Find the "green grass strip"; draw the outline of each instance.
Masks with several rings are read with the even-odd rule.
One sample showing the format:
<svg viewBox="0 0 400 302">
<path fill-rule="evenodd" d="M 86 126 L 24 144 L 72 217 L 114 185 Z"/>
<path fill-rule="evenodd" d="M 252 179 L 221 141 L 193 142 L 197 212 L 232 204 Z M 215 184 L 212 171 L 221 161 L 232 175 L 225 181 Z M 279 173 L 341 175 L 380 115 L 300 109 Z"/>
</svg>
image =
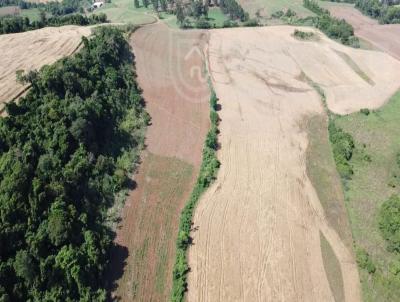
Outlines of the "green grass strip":
<svg viewBox="0 0 400 302">
<path fill-rule="evenodd" d="M 214 91 L 211 86 L 210 107 L 210 115 L 211 127 L 206 137 L 205 144 L 203 148 L 203 158 L 196 184 L 186 205 L 181 213 L 178 235 L 176 246 L 176 258 L 173 270 L 173 283 L 171 301 L 176 302 L 184 301 L 184 296 L 187 289 L 187 276 L 189 269 L 187 257 L 187 253 L 192 241 L 190 235 L 191 228 L 193 223 L 192 221 L 193 215 L 196 205 L 202 194 L 213 182 L 216 178 L 216 176 L 220 163 L 217 158 L 216 151 L 218 144 L 217 138 L 218 132 L 218 125 L 217 102 L 218 100 Z"/>
</svg>

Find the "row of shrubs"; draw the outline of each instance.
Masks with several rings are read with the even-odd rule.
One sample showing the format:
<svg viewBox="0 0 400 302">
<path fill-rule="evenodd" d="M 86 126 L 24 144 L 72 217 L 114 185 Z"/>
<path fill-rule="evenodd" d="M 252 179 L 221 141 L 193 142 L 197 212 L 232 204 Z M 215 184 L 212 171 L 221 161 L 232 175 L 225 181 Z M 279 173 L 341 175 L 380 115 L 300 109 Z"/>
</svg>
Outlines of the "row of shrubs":
<svg viewBox="0 0 400 302">
<path fill-rule="evenodd" d="M 354 30 L 352 26 L 343 19 L 341 20 L 331 16 L 329 11 L 320 7 L 316 1 L 312 0 L 303 0 L 303 6 L 315 13 L 318 16 L 312 18 L 314 26 L 319 29 L 326 34 L 330 38 L 338 40 L 343 44 L 359 48 L 359 42 L 358 38 L 354 36 Z"/>
<path fill-rule="evenodd" d="M 342 179 L 346 180 L 350 179 L 353 174 L 353 170 L 351 164 L 348 162 L 351 160 L 355 146 L 353 138 L 350 134 L 345 132 L 340 128 L 336 126 L 334 121 L 331 117 L 328 125 L 329 137 L 332 145 L 332 149 L 334 158 L 337 168 L 338 172 L 342 178 Z"/>
<path fill-rule="evenodd" d="M 217 138 L 218 132 L 218 124 L 219 118 L 217 112 L 217 102 L 218 100 L 214 91 L 212 89 L 210 100 L 210 115 L 211 127 L 206 137 L 205 144 L 203 151 L 203 159 L 197 181 L 189 199 L 181 214 L 177 241 L 176 244 L 176 258 L 173 270 L 173 287 L 171 301 L 176 302 L 180 302 L 184 300 L 184 295 L 187 288 L 187 275 L 189 268 L 187 258 L 187 251 L 192 241 L 190 235 L 194 210 L 199 199 L 203 192 L 212 184 L 216 177 L 217 171 L 220 165 L 216 155 L 216 150 L 218 146 L 218 142 Z"/>
</svg>

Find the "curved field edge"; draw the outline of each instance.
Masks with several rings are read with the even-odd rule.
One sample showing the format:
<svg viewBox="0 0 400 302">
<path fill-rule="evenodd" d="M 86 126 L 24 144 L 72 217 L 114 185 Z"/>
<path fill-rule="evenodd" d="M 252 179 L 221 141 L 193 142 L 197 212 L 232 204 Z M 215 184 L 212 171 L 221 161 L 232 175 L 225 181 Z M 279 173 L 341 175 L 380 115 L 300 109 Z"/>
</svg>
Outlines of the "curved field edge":
<svg viewBox="0 0 400 302">
<path fill-rule="evenodd" d="M 397 176 L 400 172 L 397 162 L 397 155 L 400 151 L 400 138 L 398 128 L 398 117 L 400 113 L 400 90 L 381 108 L 373 111 L 365 111 L 343 116 L 335 116 L 334 121 L 335 125 L 353 137 L 355 148 L 349 163 L 353 171 L 351 178 L 345 181 L 345 198 L 356 248 L 364 301 L 397 301 L 400 294 L 400 280 L 398 271 L 394 269 L 399 256 L 387 250 L 387 245 L 379 229 L 379 211 L 383 202 L 394 194 L 400 194 L 400 183 Z"/>
<path fill-rule="evenodd" d="M 211 94 L 210 99 L 210 120 L 211 124 L 210 129 L 206 137 L 205 144 L 203 150 L 202 162 L 196 183 L 190 197 L 181 214 L 178 233 L 178 237 L 176 243 L 176 258 L 173 270 L 173 280 L 171 302 L 184 301 L 184 296 L 187 289 L 187 275 L 190 269 L 188 265 L 187 252 L 191 244 L 190 232 L 192 231 L 193 220 L 193 216 L 196 205 L 202 194 L 212 183 L 215 179 L 220 164 L 217 158 L 216 153 L 218 145 L 217 137 L 218 131 L 217 97 L 210 83 Z"/>
</svg>

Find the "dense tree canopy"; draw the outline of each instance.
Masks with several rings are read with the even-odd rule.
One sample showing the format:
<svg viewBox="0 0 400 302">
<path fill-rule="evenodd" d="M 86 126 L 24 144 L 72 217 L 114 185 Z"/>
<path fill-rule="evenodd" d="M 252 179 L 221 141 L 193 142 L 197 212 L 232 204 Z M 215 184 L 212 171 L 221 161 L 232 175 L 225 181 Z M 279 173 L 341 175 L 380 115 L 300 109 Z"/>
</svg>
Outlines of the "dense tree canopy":
<svg viewBox="0 0 400 302">
<path fill-rule="evenodd" d="M 109 27 L 100 27 L 91 39 L 83 38 L 83 47 L 77 54 L 34 72 L 19 76 L 20 80 L 27 81 L 32 85 L 29 92 L 16 103 L 6 105 L 8 115 L 0 120 L 0 301 L 105 301 L 105 291 L 102 285 L 102 276 L 108 261 L 107 253 L 112 243 L 111 229 L 106 226 L 107 211 L 113 203 L 115 194 L 127 185 L 128 175 L 133 164 L 128 155 L 143 141 L 142 131 L 148 120 L 135 78 L 129 46 L 119 30 Z"/>
</svg>

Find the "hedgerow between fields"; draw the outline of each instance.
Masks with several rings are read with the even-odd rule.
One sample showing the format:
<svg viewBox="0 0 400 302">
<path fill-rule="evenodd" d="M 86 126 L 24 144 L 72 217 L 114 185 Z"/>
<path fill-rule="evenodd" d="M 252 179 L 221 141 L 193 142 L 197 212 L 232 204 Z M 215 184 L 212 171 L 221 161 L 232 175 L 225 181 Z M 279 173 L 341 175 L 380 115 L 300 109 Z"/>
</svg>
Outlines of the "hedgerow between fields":
<svg viewBox="0 0 400 302">
<path fill-rule="evenodd" d="M 118 192 L 129 186 L 129 177 L 139 150 L 143 144 L 143 132 L 148 120 L 132 65 L 133 60 L 129 47 L 121 31 L 110 27 L 100 27 L 91 39 L 83 38 L 83 47 L 75 56 L 61 60 L 50 66 L 45 66 L 38 72 L 34 71 L 19 76 L 22 81 L 30 82 L 31 87 L 27 94 L 17 102 L 6 105 L 7 116 L 0 120 L 0 301 L 106 301 L 106 292 L 101 279 L 109 260 L 108 251 L 112 244 L 112 231 L 108 225 L 109 216 L 108 212 Z"/>
<path fill-rule="evenodd" d="M 334 17 L 332 17 L 329 11 L 320 7 L 316 1 L 312 0 L 303 0 L 303 5 L 311 11 L 315 13 L 318 17 L 310 17 L 313 22 L 314 26 L 319 29 L 323 32 L 329 37 L 333 39 L 339 40 L 343 44 L 348 45 L 354 47 L 359 47 L 359 42 L 358 38 L 354 36 L 354 30 L 352 26 L 344 20 L 340 20 Z"/>
<path fill-rule="evenodd" d="M 176 245 L 176 258 L 173 270 L 173 285 L 171 301 L 176 302 L 180 302 L 184 300 L 184 295 L 187 288 L 187 276 L 189 269 L 187 258 L 187 251 L 191 244 L 191 239 L 190 235 L 192 224 L 192 219 L 197 202 L 202 194 L 216 178 L 217 171 L 220 165 L 216 155 L 216 150 L 218 146 L 217 136 L 218 134 L 218 125 L 217 102 L 218 100 L 214 91 L 212 89 L 210 99 L 210 116 L 211 126 L 206 138 L 203 150 L 203 159 L 199 174 L 194 188 L 188 201 L 181 214 L 177 240 Z"/>
</svg>

